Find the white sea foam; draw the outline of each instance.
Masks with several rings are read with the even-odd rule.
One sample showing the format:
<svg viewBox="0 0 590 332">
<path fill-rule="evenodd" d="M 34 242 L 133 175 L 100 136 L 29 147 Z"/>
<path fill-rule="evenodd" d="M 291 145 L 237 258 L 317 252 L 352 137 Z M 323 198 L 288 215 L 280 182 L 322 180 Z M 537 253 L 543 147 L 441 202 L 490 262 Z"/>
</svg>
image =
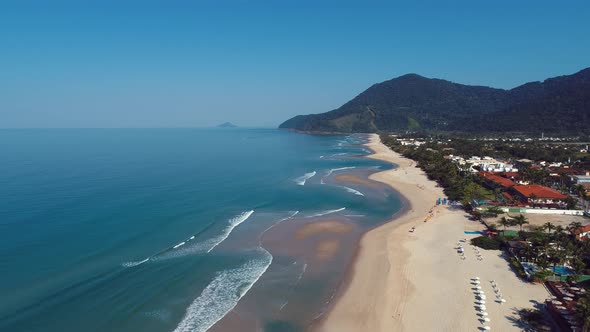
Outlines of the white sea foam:
<svg viewBox="0 0 590 332">
<path fill-rule="evenodd" d="M 339 171 L 349 169 L 353 169 L 357 167 L 352 166 L 350 167 L 346 167 L 331 169 L 327 171 L 324 177 L 330 176 L 333 173 Z"/>
<path fill-rule="evenodd" d="M 279 312 L 283 310 L 284 307 L 288 304 L 288 300 L 287 300 L 280 306 L 279 311 Z"/>
<path fill-rule="evenodd" d="M 178 245 L 174 247 L 169 251 L 153 258 L 155 260 L 162 260 L 172 258 L 180 257 L 193 254 L 208 253 L 229 237 L 233 229 L 249 218 L 255 211 L 251 210 L 242 213 L 228 220 L 228 223 L 221 234 L 193 245 L 185 246 L 177 251 Z"/>
<path fill-rule="evenodd" d="M 304 263 L 303 267 L 301 272 L 296 279 L 295 283 L 293 284 L 295 285 L 299 284 L 299 283 L 303 277 L 306 271 L 308 265 L 306 264 L 308 263 Z"/>
<path fill-rule="evenodd" d="M 356 195 L 362 196 L 366 196 L 361 192 L 359 191 L 352 188 L 351 188 L 344 186 L 339 186 L 342 188 L 346 190 L 347 192 L 352 193 Z"/>
<path fill-rule="evenodd" d="M 284 218 L 273 224 L 266 229 L 260 234 L 259 239 L 262 239 L 262 236 L 268 231 L 274 227 L 278 225 L 284 221 L 288 220 L 292 218 L 300 212 L 301 211 L 293 211 L 291 215 L 285 218 Z"/>
<path fill-rule="evenodd" d="M 239 301 L 251 288 L 256 282 L 266 271 L 271 264 L 273 257 L 268 251 L 260 248 L 260 251 L 264 254 L 261 258 L 252 260 L 237 268 L 220 272 L 193 302 L 189 306 L 186 310 L 185 315 L 173 332 L 205 332 L 221 319 L 236 306 Z"/>
<path fill-rule="evenodd" d="M 204 241 L 200 243 L 194 247 L 197 251 L 201 252 L 205 252 L 209 253 L 211 251 L 226 239 L 227 239 L 235 227 L 236 227 L 246 220 L 252 215 L 254 211 L 250 210 L 242 213 L 233 218 L 229 219 L 227 226 L 224 229 L 222 233 L 215 237 Z"/>
<path fill-rule="evenodd" d="M 306 181 L 316 175 L 316 171 L 315 171 L 304 174 L 303 176 L 299 177 L 294 180 L 297 184 L 302 186 L 305 185 Z"/>
<path fill-rule="evenodd" d="M 150 260 L 150 258 L 147 258 L 141 261 L 135 261 L 127 262 L 120 264 L 124 267 L 132 267 L 140 265 Z"/>
<path fill-rule="evenodd" d="M 189 240 L 192 240 L 196 237 L 194 235 L 190 237 Z"/>
<path fill-rule="evenodd" d="M 315 214 L 307 216 L 309 218 L 323 216 L 325 215 L 334 213 L 339 212 L 345 210 L 344 206 L 343 208 L 333 210 L 329 210 L 325 211 Z"/>
<path fill-rule="evenodd" d="M 173 249 L 177 249 L 178 247 L 182 246 L 187 242 L 182 242 L 180 243 L 176 244 L 178 245 L 173 246 Z"/>
</svg>

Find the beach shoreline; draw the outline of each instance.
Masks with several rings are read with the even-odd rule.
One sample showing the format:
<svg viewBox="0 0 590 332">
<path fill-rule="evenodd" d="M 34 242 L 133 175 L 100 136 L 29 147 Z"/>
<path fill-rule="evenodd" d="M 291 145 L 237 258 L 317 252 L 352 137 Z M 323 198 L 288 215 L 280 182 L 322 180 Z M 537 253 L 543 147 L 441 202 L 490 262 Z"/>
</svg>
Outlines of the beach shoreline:
<svg viewBox="0 0 590 332">
<path fill-rule="evenodd" d="M 482 258 L 476 258 L 476 248 L 469 245 L 469 240 L 479 235 L 464 233 L 468 231 L 481 231 L 485 227 L 480 223 L 469 219 L 467 214 L 459 206 L 435 205 L 437 198 L 445 197 L 443 190 L 409 159 L 398 154 L 381 143 L 379 136 L 372 134 L 366 146 L 375 153 L 367 157 L 397 164 L 396 168 L 372 174 L 369 179 L 387 184 L 401 195 L 405 206 L 386 223 L 369 231 L 362 236 L 357 251 L 338 292 L 325 315 L 309 329 L 315 332 L 394 331 L 469 331 L 481 329 L 483 323 L 471 279 L 476 276 L 481 278 L 481 289 L 489 295 L 487 312 L 494 330 L 509 331 L 521 331 L 517 310 L 523 308 L 533 308 L 547 298 L 548 294 L 543 286 L 521 281 L 512 270 L 500 250 L 482 250 Z M 508 303 L 504 304 L 495 298 L 491 283 L 492 279 L 502 289 L 503 297 Z M 458 242 L 466 247 L 465 258 L 461 258 L 457 252 Z M 410 227 L 415 227 L 415 231 L 410 232 Z"/>
<path fill-rule="evenodd" d="M 312 330 L 317 331 L 359 331 L 402 330 L 402 323 L 401 319 L 389 319 L 388 307 L 401 314 L 404 300 L 411 294 L 413 286 L 405 277 L 403 273 L 409 254 L 404 245 L 408 237 L 408 230 L 412 226 L 417 227 L 428 214 L 436 198 L 442 197 L 442 191 L 417 168 L 412 160 L 405 158 L 383 145 L 377 135 L 373 134 L 365 145 L 374 153 L 369 158 L 385 161 L 398 166 L 392 169 L 372 174 L 369 178 L 387 185 L 400 195 L 403 205 L 402 209 L 384 224 L 365 233 L 361 239 L 354 260 L 330 309 L 320 322 L 316 323 Z M 421 182 L 432 182 L 417 184 L 413 180 L 420 175 L 424 176 Z M 428 186 L 430 190 L 421 189 L 418 185 Z M 400 180 L 400 175 L 405 176 L 406 180 Z M 396 296 L 384 296 L 388 294 Z"/>
</svg>

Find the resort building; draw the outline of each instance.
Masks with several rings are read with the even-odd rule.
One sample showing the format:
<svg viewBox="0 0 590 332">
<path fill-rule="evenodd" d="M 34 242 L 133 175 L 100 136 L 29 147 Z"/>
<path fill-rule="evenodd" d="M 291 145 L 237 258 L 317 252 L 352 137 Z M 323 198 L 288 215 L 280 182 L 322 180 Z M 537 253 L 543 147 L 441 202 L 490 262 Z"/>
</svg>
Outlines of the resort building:
<svg viewBox="0 0 590 332">
<path fill-rule="evenodd" d="M 556 190 L 541 185 L 532 184 L 528 185 L 516 185 L 511 188 L 512 197 L 518 198 L 522 202 L 528 204 L 552 208 L 564 208 L 568 205 L 564 201 L 568 198 Z"/>
<path fill-rule="evenodd" d="M 450 155 L 444 157 L 449 160 L 460 165 L 470 165 L 471 170 L 473 173 L 478 172 L 472 168 L 477 166 L 481 171 L 492 172 L 508 172 L 517 173 L 518 169 L 512 164 L 508 164 L 497 160 L 491 157 L 487 156 L 482 157 L 474 156 L 468 159 L 464 159 L 463 157 Z"/>
<path fill-rule="evenodd" d="M 574 233 L 578 239 L 590 239 L 590 225 L 586 225 L 574 230 Z"/>
<path fill-rule="evenodd" d="M 500 188 L 504 190 L 506 190 L 518 184 L 515 183 L 515 182 L 507 178 L 494 174 L 490 172 L 482 171 L 480 171 L 479 174 L 485 181 L 486 185 L 491 189 Z"/>
<path fill-rule="evenodd" d="M 589 172 L 586 172 L 585 175 L 574 175 L 572 176 L 572 180 L 575 181 L 576 184 L 589 183 L 590 183 L 590 176 Z"/>
</svg>

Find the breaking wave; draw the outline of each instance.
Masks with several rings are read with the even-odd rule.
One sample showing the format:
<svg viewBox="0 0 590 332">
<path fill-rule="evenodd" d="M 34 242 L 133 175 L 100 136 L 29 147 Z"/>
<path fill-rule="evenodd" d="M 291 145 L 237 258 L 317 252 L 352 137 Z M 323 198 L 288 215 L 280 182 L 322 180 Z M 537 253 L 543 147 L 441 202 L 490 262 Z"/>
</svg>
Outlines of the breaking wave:
<svg viewBox="0 0 590 332">
<path fill-rule="evenodd" d="M 149 261 L 156 261 L 185 256 L 191 254 L 208 253 L 230 236 L 233 229 L 249 218 L 255 211 L 251 210 L 242 213 L 228 220 L 228 223 L 221 233 L 217 236 L 192 245 L 191 246 L 188 242 L 195 239 L 195 234 L 186 240 L 141 261 L 133 262 L 135 261 L 128 262 L 121 264 L 124 267 L 134 267 Z"/>
<path fill-rule="evenodd" d="M 150 260 L 150 258 L 147 258 L 141 261 L 135 261 L 127 262 L 120 264 L 124 267 L 132 267 L 140 265 Z"/>
<path fill-rule="evenodd" d="M 357 167 L 352 166 L 350 167 L 346 167 L 331 169 L 327 171 L 324 177 L 330 176 L 333 173 L 337 171 L 349 169 L 353 169 Z"/>
<path fill-rule="evenodd" d="M 346 190 L 347 192 L 352 193 L 356 195 L 362 196 L 366 196 L 361 192 L 359 191 L 352 188 L 351 188 L 344 186 L 339 186 L 342 188 Z"/>
<path fill-rule="evenodd" d="M 285 218 L 284 218 L 273 224 L 264 230 L 259 236 L 260 242 L 265 233 L 274 227 L 278 225 L 284 221 L 288 220 L 292 218 L 297 215 L 300 211 L 293 211 L 291 215 Z"/>
<path fill-rule="evenodd" d="M 227 270 L 220 272 L 193 302 L 189 306 L 186 310 L 185 315 L 173 332 L 205 332 L 220 320 L 236 306 L 240 300 L 266 271 L 271 264 L 273 259 L 272 255 L 267 251 L 262 248 L 258 249 L 263 253 L 263 257 L 249 261 L 237 268 Z"/>
<path fill-rule="evenodd" d="M 334 213 L 342 211 L 346 209 L 345 207 L 342 208 L 333 210 L 329 210 L 325 211 L 315 214 L 307 216 L 309 218 L 323 216 L 325 215 Z"/>
<path fill-rule="evenodd" d="M 302 186 L 305 185 L 306 181 L 316 175 L 316 173 L 315 171 L 304 174 L 303 176 L 299 177 L 294 180 L 297 184 Z"/>
<path fill-rule="evenodd" d="M 185 255 L 197 253 L 209 253 L 216 247 L 229 237 L 232 231 L 239 225 L 248 219 L 255 211 L 251 210 L 242 213 L 228 220 L 228 223 L 221 233 L 217 236 L 206 240 L 199 243 L 193 246 L 170 252 L 169 255 L 173 257 L 185 256 Z"/>
</svg>

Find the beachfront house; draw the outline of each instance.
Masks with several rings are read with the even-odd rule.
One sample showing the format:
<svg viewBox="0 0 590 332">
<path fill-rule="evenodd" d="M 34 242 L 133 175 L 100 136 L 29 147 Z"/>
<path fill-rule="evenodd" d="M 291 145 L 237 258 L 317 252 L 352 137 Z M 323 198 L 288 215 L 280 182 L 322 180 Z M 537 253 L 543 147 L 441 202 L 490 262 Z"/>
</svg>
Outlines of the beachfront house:
<svg viewBox="0 0 590 332">
<path fill-rule="evenodd" d="M 510 188 L 512 196 L 520 200 L 522 203 L 530 205 L 551 208 L 567 208 L 566 198 L 568 197 L 556 190 L 542 185 L 531 184 L 529 185 L 517 185 Z"/>
<path fill-rule="evenodd" d="M 509 179 L 495 174 L 490 172 L 484 171 L 480 171 L 478 174 L 483 178 L 485 183 L 488 188 L 493 189 L 499 188 L 503 190 L 507 190 L 517 184 L 513 181 Z"/>
<path fill-rule="evenodd" d="M 586 172 L 585 175 L 573 175 L 572 177 L 572 181 L 573 181 L 577 184 L 590 183 L 590 172 Z"/>
<path fill-rule="evenodd" d="M 583 239 L 587 240 L 590 239 L 590 225 L 585 225 L 587 226 L 583 226 L 572 231 L 575 234 L 576 238 L 581 240 Z"/>
</svg>

